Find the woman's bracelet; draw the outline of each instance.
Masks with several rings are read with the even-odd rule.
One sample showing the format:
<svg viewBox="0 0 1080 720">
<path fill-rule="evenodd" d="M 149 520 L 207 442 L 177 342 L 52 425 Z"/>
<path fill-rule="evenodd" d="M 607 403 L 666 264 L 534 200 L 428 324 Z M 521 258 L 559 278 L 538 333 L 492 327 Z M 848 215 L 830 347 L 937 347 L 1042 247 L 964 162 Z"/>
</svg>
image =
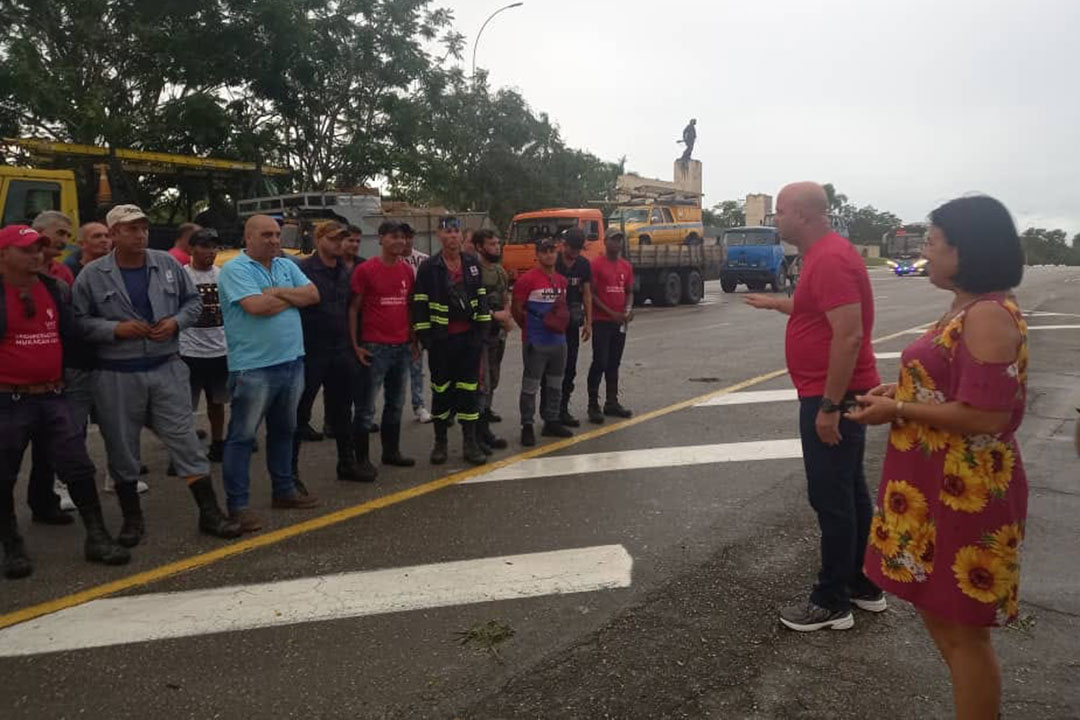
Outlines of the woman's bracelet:
<svg viewBox="0 0 1080 720">
<path fill-rule="evenodd" d="M 903 410 L 905 405 L 905 401 L 898 401 L 896 407 L 896 414 L 898 418 L 903 418 Z"/>
</svg>

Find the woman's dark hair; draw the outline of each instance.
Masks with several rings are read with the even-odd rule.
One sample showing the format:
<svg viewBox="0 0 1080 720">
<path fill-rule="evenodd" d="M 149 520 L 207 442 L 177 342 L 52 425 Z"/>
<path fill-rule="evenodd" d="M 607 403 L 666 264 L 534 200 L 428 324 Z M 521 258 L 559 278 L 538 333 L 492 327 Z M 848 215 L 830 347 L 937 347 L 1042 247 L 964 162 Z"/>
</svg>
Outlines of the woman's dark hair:
<svg viewBox="0 0 1080 720">
<path fill-rule="evenodd" d="M 994 198 L 981 195 L 955 199 L 939 207 L 930 214 L 931 223 L 941 229 L 948 244 L 958 250 L 958 269 L 953 279 L 956 286 L 968 292 L 978 294 L 1010 290 L 1020 284 L 1023 275 L 1024 255 L 1014 221 L 1005 206 Z"/>
<path fill-rule="evenodd" d="M 472 235 L 471 240 L 473 245 L 477 248 L 482 247 L 485 241 L 489 238 L 495 237 L 495 233 L 489 229 L 478 229 Z"/>
</svg>

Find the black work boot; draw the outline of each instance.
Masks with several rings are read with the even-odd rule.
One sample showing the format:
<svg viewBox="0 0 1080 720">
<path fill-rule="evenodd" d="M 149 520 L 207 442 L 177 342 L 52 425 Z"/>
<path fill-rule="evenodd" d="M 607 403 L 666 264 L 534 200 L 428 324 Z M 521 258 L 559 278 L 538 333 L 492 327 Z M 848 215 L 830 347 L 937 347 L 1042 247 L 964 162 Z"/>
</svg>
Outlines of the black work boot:
<svg viewBox="0 0 1080 720">
<path fill-rule="evenodd" d="M 381 428 L 382 464 L 399 467 L 412 467 L 416 464 L 414 459 L 405 457 L 401 454 L 400 445 L 401 428 L 400 424 L 384 424 Z"/>
<path fill-rule="evenodd" d="M 356 470 L 352 478 L 341 477 L 340 479 L 362 482 L 373 482 L 377 479 L 378 471 L 370 461 L 369 434 L 366 429 L 353 432 L 356 461 Z"/>
<path fill-rule="evenodd" d="M 463 457 L 469 463 L 475 465 L 481 465 L 487 463 L 487 457 L 480 448 L 477 436 L 477 421 L 461 421 L 463 441 Z"/>
<path fill-rule="evenodd" d="M 634 412 L 622 406 L 617 399 L 608 399 L 603 408 L 603 414 L 607 416 L 622 418 L 631 418 Z"/>
<path fill-rule="evenodd" d="M 603 424 L 605 421 L 605 416 L 599 405 L 598 400 L 594 399 L 590 399 L 587 411 L 588 418 L 591 423 L 598 424 Z"/>
<path fill-rule="evenodd" d="M 146 534 L 144 517 L 142 511 L 136 483 L 125 483 L 116 483 L 115 489 L 123 517 L 122 526 L 117 537 L 117 542 L 125 548 L 135 547 Z"/>
<path fill-rule="evenodd" d="M 446 463 L 448 458 L 448 442 L 447 438 L 448 422 L 442 419 L 435 419 L 433 422 L 434 426 L 435 438 L 434 446 L 429 457 L 431 464 L 438 465 Z"/>
<path fill-rule="evenodd" d="M 357 467 L 355 448 L 355 442 L 350 431 L 345 433 L 337 434 L 333 435 L 337 448 L 337 457 L 336 474 L 338 479 L 349 481 L 356 479 Z"/>
<path fill-rule="evenodd" d="M 85 559 L 90 562 L 116 566 L 127 564 L 130 560 L 130 552 L 113 540 L 108 532 L 105 525 L 100 504 L 95 502 L 78 508 L 86 532 L 85 547 Z"/>
<path fill-rule="evenodd" d="M 504 439 L 494 435 L 490 428 L 490 421 L 483 415 L 478 424 L 478 438 L 481 443 L 494 450 L 506 449 L 509 443 Z"/>
<path fill-rule="evenodd" d="M 568 407 L 564 405 L 560 410 L 559 419 L 559 423 L 564 426 L 570 428 L 576 428 L 580 426 L 580 421 L 572 415 L 570 413 Z"/>
<path fill-rule="evenodd" d="M 545 437 L 568 438 L 573 436 L 573 432 L 568 428 L 558 422 L 544 422 L 541 431 L 541 435 Z"/>
<path fill-rule="evenodd" d="M 3 564 L 5 577 L 9 579 L 19 579 L 24 578 L 32 574 L 33 568 L 32 562 L 26 552 L 23 540 L 18 531 L 15 517 L 13 513 L 9 518 L 0 518 L 0 544 L 2 544 L 4 555 L 4 560 Z"/>
<path fill-rule="evenodd" d="M 241 525 L 225 516 L 218 505 L 211 477 L 207 475 L 200 478 L 188 486 L 199 509 L 199 528 L 202 533 L 224 539 L 233 539 L 241 536 L 242 532 Z"/>
</svg>

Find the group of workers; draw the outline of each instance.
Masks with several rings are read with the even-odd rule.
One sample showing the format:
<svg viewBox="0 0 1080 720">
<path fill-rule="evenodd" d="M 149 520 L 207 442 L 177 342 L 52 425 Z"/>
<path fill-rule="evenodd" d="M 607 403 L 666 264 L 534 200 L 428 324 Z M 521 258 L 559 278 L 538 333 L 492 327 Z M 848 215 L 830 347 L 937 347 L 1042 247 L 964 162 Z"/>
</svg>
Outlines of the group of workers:
<svg viewBox="0 0 1080 720">
<path fill-rule="evenodd" d="M 588 420 L 632 416 L 618 400 L 618 377 L 628 324 L 633 318 L 633 269 L 620 255 L 624 237 L 614 229 L 605 239 L 605 253 L 589 261 L 583 255 L 585 236 L 576 228 L 536 241 L 537 264 L 512 285 L 501 263 L 501 239 L 489 229 L 465 233 L 454 216 L 440 218 L 437 235 L 442 250 L 430 257 L 413 248 L 414 231 L 408 225 L 387 220 L 378 229 L 378 255 L 359 258 L 360 229 L 330 220 L 316 226 L 314 254 L 301 258 L 282 253 L 280 223 L 266 215 L 246 221 L 243 250 L 219 268 L 217 231 L 188 223 L 181 227 L 170 251 L 149 250 L 149 218 L 135 205 L 118 205 L 104 219 L 78 228 L 62 213 L 46 210 L 31 225 L 0 228 L 0 532 L 5 577 L 31 575 L 33 564 L 16 522 L 14 490 L 27 445 L 33 447 L 28 496 L 33 522 L 62 526 L 74 521 L 68 510 L 77 509 L 86 530 L 85 559 L 111 565 L 125 564 L 148 531 L 142 505 L 141 433 L 148 427 L 169 450 L 169 474 L 184 478 L 196 503 L 200 532 L 225 539 L 260 530 L 263 522 L 250 503 L 250 465 L 257 429 L 266 422 L 265 458 L 275 509 L 302 510 L 319 506 L 300 461 L 304 441 L 332 435 L 337 449 L 336 477 L 346 481 L 373 482 L 379 475 L 370 451 L 372 433 L 379 435 L 382 467 L 414 467 L 400 446 L 406 385 L 410 380 L 416 421 L 433 425 L 432 465 L 448 462 L 450 425 L 461 425 L 463 460 L 478 466 L 509 443 L 491 430 L 500 419 L 493 406 L 508 335 L 516 323 L 522 330 L 521 445 L 535 446 L 534 417 L 540 395 L 541 436 L 569 437 L 580 423 L 570 412 L 580 342 L 592 340 L 595 349 L 588 377 Z M 115 489 L 123 520 L 115 538 L 105 526 L 85 434 L 91 420 L 99 426 L 107 457 L 107 487 Z M 311 427 L 314 403 L 321 388 L 325 405 L 324 434 Z M 221 462 L 225 507 L 221 509 L 211 476 L 211 463 Z M 423 406 L 423 353 L 430 369 L 431 412 Z M 209 435 L 197 428 L 194 411 L 205 396 Z M 77 236 L 77 249 L 60 262 L 64 250 Z M 382 390 L 382 417 L 375 423 L 376 400 Z M 606 402 L 598 400 L 601 381 L 606 379 Z"/>
</svg>

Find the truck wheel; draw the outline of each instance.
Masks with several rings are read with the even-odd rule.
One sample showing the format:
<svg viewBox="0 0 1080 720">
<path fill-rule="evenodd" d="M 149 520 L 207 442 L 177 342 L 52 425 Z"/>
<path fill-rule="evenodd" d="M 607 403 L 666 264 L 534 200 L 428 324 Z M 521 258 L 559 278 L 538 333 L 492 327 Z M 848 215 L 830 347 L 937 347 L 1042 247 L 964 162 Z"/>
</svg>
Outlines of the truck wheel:
<svg viewBox="0 0 1080 720">
<path fill-rule="evenodd" d="M 651 245 L 651 237 L 648 235 L 643 235 L 638 238 L 639 245 Z"/>
<path fill-rule="evenodd" d="M 774 278 L 772 279 L 771 283 L 773 291 L 777 293 L 781 293 L 785 292 L 788 281 L 786 266 L 781 266 Z"/>
<path fill-rule="evenodd" d="M 685 279 L 682 298 L 683 302 L 687 304 L 696 304 L 700 303 L 704 296 L 704 282 L 701 273 L 696 270 L 690 270 Z"/>
<path fill-rule="evenodd" d="M 661 282 L 653 294 L 654 302 L 664 306 L 672 306 L 678 304 L 682 296 L 682 280 L 677 272 L 671 271 L 661 276 Z"/>
<path fill-rule="evenodd" d="M 695 232 L 691 232 L 685 239 L 685 244 L 693 246 L 702 244 L 702 240 L 700 236 Z"/>
<path fill-rule="evenodd" d="M 721 276 L 721 287 L 724 293 L 733 293 L 737 290 L 738 282 L 733 278 Z"/>
</svg>

